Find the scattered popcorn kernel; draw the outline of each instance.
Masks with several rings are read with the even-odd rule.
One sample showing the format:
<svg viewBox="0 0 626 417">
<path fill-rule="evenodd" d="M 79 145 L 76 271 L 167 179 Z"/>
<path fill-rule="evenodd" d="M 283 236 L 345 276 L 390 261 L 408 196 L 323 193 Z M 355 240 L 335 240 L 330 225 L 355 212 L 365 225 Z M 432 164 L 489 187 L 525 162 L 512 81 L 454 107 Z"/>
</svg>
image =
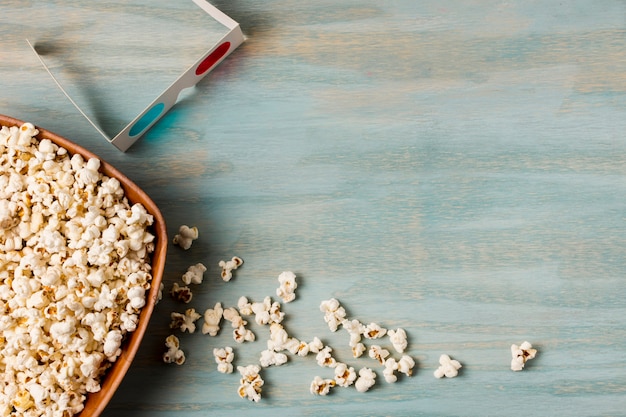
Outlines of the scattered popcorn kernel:
<svg viewBox="0 0 626 417">
<path fill-rule="evenodd" d="M 234 359 L 234 353 L 232 347 L 227 347 L 223 348 L 214 348 L 213 353 L 215 360 L 218 365 L 217 368 L 218 372 L 229 374 L 233 372 L 233 367 L 232 363 Z"/>
<path fill-rule="evenodd" d="M 407 335 L 404 329 L 400 328 L 396 330 L 389 330 L 387 333 L 392 343 L 395 350 L 399 353 L 403 353 L 406 349 L 408 345 L 407 339 Z"/>
<path fill-rule="evenodd" d="M 333 332 L 337 331 L 339 325 L 344 321 L 346 316 L 346 312 L 344 308 L 340 305 L 338 300 L 333 298 L 328 300 L 322 301 L 320 305 L 320 309 L 324 314 L 324 319 L 328 325 L 330 330 Z"/>
<path fill-rule="evenodd" d="M 270 349 L 267 349 L 263 351 L 262 350 L 260 360 L 260 365 L 265 368 L 274 365 L 279 366 L 287 362 L 288 358 L 284 353 L 280 353 Z"/>
<path fill-rule="evenodd" d="M 439 378 L 446 377 L 450 378 L 458 376 L 458 370 L 463 366 L 456 360 L 452 360 L 448 355 L 442 354 L 439 359 L 440 366 L 438 368 L 434 373 L 434 377 Z"/>
<path fill-rule="evenodd" d="M 252 401 L 256 402 L 260 401 L 262 389 L 264 382 L 259 373 L 260 371 L 260 367 L 256 365 L 250 365 L 246 366 L 238 366 L 237 369 L 241 375 L 240 384 L 238 391 L 239 396 L 242 398 L 247 398 Z"/>
<path fill-rule="evenodd" d="M 334 368 L 336 385 L 343 387 L 347 387 L 353 384 L 357 377 L 357 375 L 353 367 L 351 367 L 344 363 L 338 363 L 336 367 Z"/>
<path fill-rule="evenodd" d="M 185 356 L 184 352 L 180 348 L 180 343 L 178 338 L 174 335 L 169 335 L 166 339 L 165 345 L 167 349 L 163 356 L 163 361 L 166 363 L 175 363 L 181 366 L 185 361 Z"/>
<path fill-rule="evenodd" d="M 382 365 L 384 364 L 386 359 L 389 355 L 390 354 L 388 350 L 387 349 L 383 349 L 381 346 L 377 345 L 372 345 L 370 348 L 369 353 L 369 357 L 376 360 Z"/>
<path fill-rule="evenodd" d="M 357 346 L 362 339 L 362 335 L 365 331 L 365 326 L 359 321 L 355 319 L 351 320 L 344 320 L 342 323 L 343 328 L 349 333 L 350 339 L 349 346 L 353 348 Z"/>
<path fill-rule="evenodd" d="M 366 346 L 362 343 L 359 342 L 354 346 L 352 348 L 353 357 L 356 358 L 360 358 L 367 349 Z"/>
<path fill-rule="evenodd" d="M 289 337 L 286 331 L 281 324 L 277 323 L 272 323 L 270 326 L 270 338 L 267 343 L 268 349 L 278 352 L 284 350 L 290 338 Z"/>
<path fill-rule="evenodd" d="M 238 343 L 248 342 L 252 342 L 256 339 L 255 335 L 250 329 L 246 329 L 244 325 L 241 325 L 241 326 L 233 330 L 233 336 L 234 340 Z"/>
<path fill-rule="evenodd" d="M 219 332 L 220 328 L 220 324 L 224 311 L 220 302 L 217 302 L 212 309 L 207 309 L 204 313 L 204 322 L 202 328 L 202 334 L 208 334 L 211 336 L 216 336 Z"/>
<path fill-rule="evenodd" d="M 180 302 L 186 303 L 190 302 L 193 296 L 192 292 L 189 287 L 185 286 L 180 286 L 178 283 L 174 282 L 170 291 L 170 295 L 176 300 Z"/>
<path fill-rule="evenodd" d="M 193 284 L 198 284 L 202 283 L 203 279 L 203 275 L 207 268 L 201 263 L 197 263 L 197 264 L 190 266 L 187 270 L 182 276 L 182 280 L 186 285 Z"/>
<path fill-rule="evenodd" d="M 354 384 L 357 391 L 362 392 L 366 392 L 375 384 L 376 374 L 371 368 L 364 367 L 359 370 L 359 375 Z"/>
<path fill-rule="evenodd" d="M 512 360 L 511 363 L 511 369 L 514 371 L 520 371 L 524 368 L 525 364 L 528 360 L 532 359 L 536 356 L 537 350 L 532 348 L 532 346 L 529 342 L 525 341 L 520 345 L 513 344 L 511 347 Z"/>
<path fill-rule="evenodd" d="M 178 234 L 175 235 L 173 239 L 173 243 L 180 246 L 182 249 L 187 250 L 192 246 L 192 242 L 199 238 L 199 233 L 197 227 L 189 227 L 185 225 L 181 225 L 179 229 Z"/>
<path fill-rule="evenodd" d="M 334 368 L 337 364 L 336 360 L 332 356 L 332 350 L 333 350 L 330 346 L 326 346 L 316 354 L 316 358 L 318 365 L 323 367 L 327 367 Z"/>
<path fill-rule="evenodd" d="M 239 313 L 243 316 L 249 316 L 253 314 L 252 305 L 251 301 L 250 303 L 248 299 L 248 298 L 244 296 L 241 296 L 238 301 L 237 305 L 239 310 Z"/>
<path fill-rule="evenodd" d="M 393 383 L 397 381 L 397 377 L 394 372 L 398 370 L 398 365 L 397 361 L 393 358 L 389 358 L 385 361 L 384 366 L 383 375 L 387 383 Z"/>
<path fill-rule="evenodd" d="M 247 324 L 247 321 L 243 319 L 239 313 L 236 308 L 231 307 L 223 310 L 223 318 L 231 323 L 232 328 L 238 328 Z"/>
<path fill-rule="evenodd" d="M 188 308 L 185 313 L 171 312 L 171 319 L 170 328 L 177 328 L 184 332 L 194 333 L 196 329 L 195 322 L 202 316 L 196 312 L 194 308 Z"/>
<path fill-rule="evenodd" d="M 320 395 L 324 396 L 329 394 L 331 388 L 335 386 L 336 382 L 332 379 L 324 379 L 319 376 L 315 376 L 310 386 L 310 392 L 315 395 Z"/>
<path fill-rule="evenodd" d="M 324 348 L 324 344 L 323 343 L 318 337 L 314 337 L 313 341 L 308 344 L 309 351 L 313 353 L 318 353 Z"/>
<path fill-rule="evenodd" d="M 407 355 L 403 355 L 399 361 L 398 362 L 398 371 L 408 376 L 412 376 L 413 367 L 415 366 L 415 362 L 413 358 Z"/>
<path fill-rule="evenodd" d="M 374 323 L 370 323 L 370 324 L 366 326 L 363 335 L 368 339 L 375 339 L 382 338 L 387 332 L 387 330 L 379 326 L 378 324 Z"/>
<path fill-rule="evenodd" d="M 255 319 L 256 323 L 260 325 L 264 325 L 270 323 L 271 319 L 270 310 L 272 307 L 272 301 L 270 296 L 265 297 L 263 302 L 258 302 L 252 303 L 251 308 L 255 315 Z"/>
<path fill-rule="evenodd" d="M 297 287 L 296 276 L 293 272 L 289 271 L 285 271 L 278 276 L 279 286 L 276 291 L 276 295 L 281 298 L 284 303 L 289 303 L 295 299 L 295 290 Z"/>
<path fill-rule="evenodd" d="M 218 265 L 222 268 L 221 275 L 222 279 L 226 282 L 230 281 L 232 278 L 232 271 L 236 270 L 243 264 L 243 260 L 240 258 L 235 256 L 229 261 L 219 261 Z"/>
</svg>

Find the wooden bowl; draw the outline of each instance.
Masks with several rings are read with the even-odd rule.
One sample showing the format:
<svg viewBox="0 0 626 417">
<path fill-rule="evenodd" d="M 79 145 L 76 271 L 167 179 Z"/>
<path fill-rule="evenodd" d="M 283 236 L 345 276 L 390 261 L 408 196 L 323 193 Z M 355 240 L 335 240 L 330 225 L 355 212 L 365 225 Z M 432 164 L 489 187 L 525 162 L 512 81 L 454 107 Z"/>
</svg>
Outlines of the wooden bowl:
<svg viewBox="0 0 626 417">
<path fill-rule="evenodd" d="M 118 179 L 124 189 L 125 195 L 130 203 L 141 203 L 154 218 L 151 232 L 155 235 L 155 249 L 151 256 L 152 274 L 152 282 L 145 304 L 140 313 L 136 331 L 127 334 L 122 346 L 121 354 L 108 370 L 101 381 L 101 390 L 96 393 L 88 393 L 83 411 L 76 417 L 95 417 L 100 415 L 110 401 L 129 368 L 141 343 L 158 298 L 158 294 L 163 275 L 168 240 L 166 227 L 163 217 L 155 203 L 151 200 L 147 194 L 118 170 L 89 151 L 67 139 L 41 128 L 37 127 L 39 131 L 37 138 L 41 139 L 45 138 L 66 149 L 72 154 L 81 154 L 85 159 L 96 158 L 101 160 L 100 172 L 108 176 Z M 25 122 L 0 114 L 0 126 L 20 126 Z"/>
</svg>

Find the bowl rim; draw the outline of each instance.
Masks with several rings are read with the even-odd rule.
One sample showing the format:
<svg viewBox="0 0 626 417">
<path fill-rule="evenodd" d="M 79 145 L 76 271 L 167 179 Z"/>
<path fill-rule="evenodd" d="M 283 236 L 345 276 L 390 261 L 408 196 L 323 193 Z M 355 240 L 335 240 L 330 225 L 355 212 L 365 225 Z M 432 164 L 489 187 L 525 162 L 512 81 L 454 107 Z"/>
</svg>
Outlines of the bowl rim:
<svg viewBox="0 0 626 417">
<path fill-rule="evenodd" d="M 86 159 L 97 158 L 100 162 L 100 173 L 118 179 L 129 202 L 134 203 L 140 202 L 153 217 L 152 231 L 155 236 L 155 247 L 151 257 L 151 268 L 152 280 L 145 306 L 140 311 L 137 328 L 132 332 L 127 333 L 122 345 L 122 352 L 107 370 L 103 377 L 100 391 L 93 393 L 87 393 L 83 410 L 73 417 L 97 417 L 102 413 L 112 398 L 127 372 L 138 350 L 149 323 L 150 318 L 159 299 L 160 286 L 163 278 L 168 241 L 165 221 L 158 207 L 150 197 L 138 186 L 120 171 L 89 150 L 59 135 L 35 125 L 39 132 L 36 137 L 40 140 L 45 138 L 66 149 L 72 154 L 79 153 Z M 0 114 L 0 126 L 20 126 L 26 123 L 21 120 L 8 116 Z"/>
</svg>

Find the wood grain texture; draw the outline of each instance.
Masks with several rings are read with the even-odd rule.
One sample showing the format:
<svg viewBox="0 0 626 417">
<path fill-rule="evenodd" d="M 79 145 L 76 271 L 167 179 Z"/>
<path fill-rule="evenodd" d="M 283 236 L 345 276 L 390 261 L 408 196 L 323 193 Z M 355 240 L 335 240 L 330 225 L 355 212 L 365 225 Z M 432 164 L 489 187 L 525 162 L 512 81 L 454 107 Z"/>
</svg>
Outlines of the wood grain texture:
<svg viewBox="0 0 626 417">
<path fill-rule="evenodd" d="M 239 22 L 249 39 L 124 155 L 100 138 L 56 89 L 23 40 L 27 36 L 56 47 L 77 44 L 96 57 L 121 35 L 103 30 L 85 45 L 73 23 L 92 12 L 162 24 L 180 3 L 135 1 L 86 6 L 81 1 L 37 2 L 33 13 L 28 2 L 3 1 L 0 14 L 11 23 L 0 26 L 0 112 L 41 125 L 90 149 L 120 169 L 148 193 L 160 207 L 172 237 L 180 224 L 197 225 L 201 237 L 188 252 L 170 247 L 165 278 L 166 290 L 192 263 L 203 262 L 209 269 L 188 307 L 165 297 L 158 306 L 134 365 L 104 415 L 178 417 L 237 415 L 472 416 L 626 416 L 626 292 L 625 269 L 626 113 L 626 5 L 621 1 L 392 1 L 220 1 L 213 3 Z M 218 374 L 211 353 L 213 347 L 233 345 L 239 365 L 254 362 L 263 348 L 268 329 L 252 326 L 260 342 L 236 346 L 226 327 L 218 337 L 180 334 L 187 361 L 181 368 L 161 363 L 170 312 L 192 306 L 202 311 L 219 301 L 231 307 L 242 294 L 259 301 L 276 290 L 278 273 L 291 269 L 299 276 L 298 300 L 285 306 L 288 330 L 300 339 L 318 336 L 335 348 L 338 357 L 356 367 L 375 366 L 379 382 L 363 395 L 352 389 L 335 389 L 329 397 L 311 396 L 308 385 L 315 375 L 331 377 L 332 371 L 318 367 L 313 358 L 292 358 L 287 365 L 265 370 L 264 399 L 257 405 L 237 397 L 238 376 Z M 418 363 L 415 375 L 388 385 L 381 372 L 370 359 L 351 360 L 345 332 L 330 333 L 319 310 L 319 302 L 332 296 L 341 300 L 351 317 L 408 331 L 410 352 Z M 116 87 L 132 98 L 174 69 L 182 49 L 147 43 L 102 64 L 114 65 L 113 74 L 92 63 L 76 84 L 104 123 L 113 123 L 128 112 L 108 95 L 92 96 L 114 74 Z M 522 373 L 509 371 L 510 345 L 526 340 L 537 346 L 539 354 Z M 431 376 L 442 352 L 464 363 L 459 378 L 438 380 Z M 218 262 L 236 255 L 245 260 L 230 283 L 220 281 Z M 182 23 L 166 27 L 184 34 L 198 30 L 177 14 Z M 154 63 L 137 70 L 136 60 Z"/>
</svg>

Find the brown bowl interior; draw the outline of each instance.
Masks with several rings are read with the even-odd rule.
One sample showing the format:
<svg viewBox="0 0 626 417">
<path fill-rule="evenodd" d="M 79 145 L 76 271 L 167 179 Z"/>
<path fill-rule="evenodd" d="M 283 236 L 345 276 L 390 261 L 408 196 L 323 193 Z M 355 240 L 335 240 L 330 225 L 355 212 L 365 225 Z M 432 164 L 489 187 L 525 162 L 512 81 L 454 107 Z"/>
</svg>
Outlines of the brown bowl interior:
<svg viewBox="0 0 626 417">
<path fill-rule="evenodd" d="M 155 249 L 152 255 L 152 284 L 146 299 L 146 304 L 140 312 L 137 328 L 134 332 L 128 334 L 122 346 L 122 352 L 116 361 L 107 371 L 101 383 L 101 390 L 96 393 L 89 393 L 82 412 L 77 416 L 84 417 L 95 417 L 100 415 L 110 401 L 129 368 L 137 352 L 158 299 L 159 286 L 162 280 L 166 257 L 167 241 L 167 232 L 165 222 L 157 206 L 146 193 L 115 168 L 84 148 L 64 138 L 37 126 L 39 139 L 46 138 L 68 150 L 72 154 L 80 154 L 85 158 L 98 158 L 101 162 L 100 172 L 110 177 L 114 177 L 119 180 L 130 203 L 141 203 L 154 218 L 152 231 L 155 236 Z M 20 126 L 25 122 L 0 114 L 0 126 Z"/>
</svg>

